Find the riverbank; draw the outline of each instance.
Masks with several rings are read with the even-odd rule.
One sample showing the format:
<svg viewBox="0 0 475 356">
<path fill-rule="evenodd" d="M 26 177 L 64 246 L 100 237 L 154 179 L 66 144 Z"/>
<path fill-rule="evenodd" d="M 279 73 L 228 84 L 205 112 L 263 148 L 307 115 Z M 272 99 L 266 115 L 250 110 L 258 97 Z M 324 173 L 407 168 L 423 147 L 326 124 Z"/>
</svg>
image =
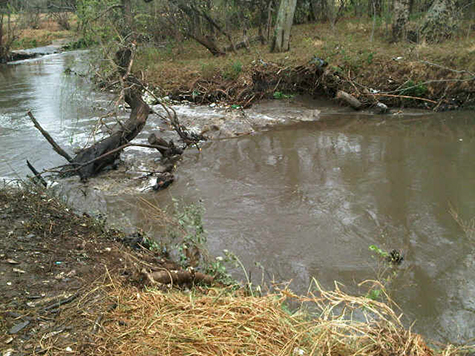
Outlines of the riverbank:
<svg viewBox="0 0 475 356">
<path fill-rule="evenodd" d="M 2 355 L 33 354 L 59 355 L 63 354 L 144 355 L 152 353 L 163 355 L 195 354 L 204 355 L 227 354 L 251 355 L 258 354 L 269 355 L 286 354 L 299 355 L 338 354 L 387 355 L 392 354 L 431 355 L 437 352 L 429 348 L 420 336 L 403 327 L 399 316 L 386 304 L 364 297 L 352 297 L 337 289 L 332 292 L 324 291 L 316 283 L 311 289 L 312 293 L 304 297 L 294 295 L 290 290 L 274 288 L 272 293 L 262 296 L 244 289 L 227 288 L 218 284 L 209 286 L 186 284 L 178 288 L 169 284 L 152 283 L 139 272 L 145 268 L 171 272 L 179 267 L 139 245 L 147 242 L 140 235 L 128 236 L 118 231 L 108 229 L 102 222 L 87 215 L 78 216 L 46 191 L 30 188 L 26 190 L 0 189 L 0 221 L 1 247 L 0 282 L 3 287 L 0 292 L 2 320 L 0 324 Z M 288 303 L 310 303 L 312 314 L 305 307 L 297 312 L 289 312 Z M 443 351 L 444 356 L 459 354 L 464 350 L 449 346 Z M 343 305 L 349 309 L 341 315 Z M 354 315 L 365 315 L 366 319 Z"/>
<path fill-rule="evenodd" d="M 60 26 L 57 19 L 53 17 L 49 17 L 45 14 L 39 14 L 35 17 L 35 21 L 27 28 L 17 30 L 17 38 L 12 45 L 12 50 L 20 50 L 47 46 L 56 41 L 71 41 L 77 38 L 77 32 L 71 28 L 75 26 L 76 20 L 73 15 L 64 14 L 58 14 L 57 17 L 60 15 L 64 19 L 69 18 L 69 29 L 65 29 L 64 26 Z"/>
<path fill-rule="evenodd" d="M 372 23 L 366 20 L 345 19 L 340 21 L 333 32 L 326 23 L 298 25 L 293 27 L 290 53 L 269 53 L 268 46 L 254 43 L 249 51 L 241 50 L 236 53 L 229 53 L 224 57 L 214 57 L 205 49 L 192 40 L 186 40 L 181 43 L 169 43 L 161 48 L 141 46 L 135 64 L 135 70 L 143 75 L 145 81 L 156 88 L 157 94 L 178 99 L 185 99 L 204 104 L 221 101 L 245 107 L 263 98 L 283 98 L 303 93 L 318 97 L 334 98 L 338 90 L 346 91 L 362 102 L 362 107 L 373 107 L 378 101 L 393 107 L 418 107 L 433 110 L 444 110 L 462 108 L 473 109 L 475 93 L 475 40 L 473 34 L 463 30 L 454 38 L 439 44 L 414 43 L 408 42 L 390 43 L 385 28 L 379 26 L 372 36 Z"/>
</svg>

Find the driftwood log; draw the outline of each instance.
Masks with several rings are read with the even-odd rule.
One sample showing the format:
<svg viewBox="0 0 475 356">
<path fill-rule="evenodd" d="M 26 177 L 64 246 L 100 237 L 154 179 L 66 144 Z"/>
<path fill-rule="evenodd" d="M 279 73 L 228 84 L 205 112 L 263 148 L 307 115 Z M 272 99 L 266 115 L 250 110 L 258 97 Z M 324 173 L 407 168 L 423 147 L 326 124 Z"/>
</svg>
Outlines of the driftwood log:
<svg viewBox="0 0 475 356">
<path fill-rule="evenodd" d="M 336 99 L 337 99 L 345 103 L 351 107 L 356 110 L 358 110 L 362 107 L 362 103 L 357 99 L 353 96 L 343 91 L 339 90 L 336 94 Z"/>
<path fill-rule="evenodd" d="M 180 270 L 174 271 L 163 270 L 161 271 L 149 272 L 142 268 L 142 273 L 148 280 L 151 284 L 155 284 L 159 283 L 164 284 L 174 284 L 178 285 L 203 283 L 204 284 L 209 285 L 213 284 L 214 280 L 212 276 L 204 274 L 199 272 Z"/>
<path fill-rule="evenodd" d="M 144 126 L 151 111 L 150 107 L 143 101 L 138 90 L 128 89 L 125 95 L 125 101 L 131 107 L 132 111 L 129 118 L 125 123 L 121 124 L 117 130 L 108 137 L 83 150 L 78 153 L 71 163 L 73 167 L 78 167 L 77 174 L 84 180 L 99 173 L 103 168 L 113 163 L 119 157 L 121 150 L 115 152 L 91 163 L 84 165 L 82 164 L 88 162 L 128 143 L 136 137 L 140 133 Z"/>
</svg>

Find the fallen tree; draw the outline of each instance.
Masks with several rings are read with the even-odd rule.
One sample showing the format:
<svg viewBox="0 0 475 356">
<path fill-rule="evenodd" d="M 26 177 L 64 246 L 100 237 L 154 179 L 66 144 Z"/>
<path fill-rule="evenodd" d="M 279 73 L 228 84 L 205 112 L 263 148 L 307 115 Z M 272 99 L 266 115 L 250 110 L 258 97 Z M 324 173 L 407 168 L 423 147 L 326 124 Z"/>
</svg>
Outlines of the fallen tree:
<svg viewBox="0 0 475 356">
<path fill-rule="evenodd" d="M 114 61 L 122 88 L 121 96 L 131 109 L 130 117 L 124 122 L 119 122 L 109 136 L 78 152 L 74 158 L 58 145 L 47 131 L 43 129 L 29 110 L 28 115 L 35 126 L 52 146 L 55 151 L 66 159 L 69 163 L 62 166 L 60 172 L 54 171 L 64 176 L 79 175 L 83 182 L 101 172 L 104 168 L 113 164 L 119 157 L 124 148 L 132 146 L 141 146 L 159 150 L 165 162 L 174 159 L 183 153 L 183 149 L 191 145 L 195 145 L 204 138 L 200 135 L 190 134 L 179 122 L 175 112 L 162 104 L 168 116 L 168 121 L 177 133 L 184 144 L 183 148 L 177 147 L 173 141 L 167 142 L 153 133 L 149 139 L 150 145 L 130 143 L 142 130 L 149 116 L 153 112 L 149 105 L 142 99 L 142 91 L 145 86 L 131 74 L 135 45 L 125 47 L 116 52 L 116 57 Z M 174 180 L 173 174 L 168 171 L 159 175 L 155 189 L 159 190 L 168 187 Z M 36 178 L 42 174 L 32 170 Z M 51 169 L 42 173 L 52 172 Z"/>
<path fill-rule="evenodd" d="M 77 174 L 84 180 L 99 173 L 103 168 L 113 163 L 119 156 L 122 150 L 117 150 L 113 154 L 107 155 L 100 159 L 88 164 L 86 163 L 132 141 L 141 131 L 145 125 L 149 115 L 152 111 L 148 105 L 142 98 L 142 93 L 133 76 L 130 76 L 130 69 L 133 62 L 133 51 L 129 48 L 119 50 L 116 54 L 116 62 L 123 87 L 123 95 L 125 102 L 129 105 L 132 110 L 129 118 L 125 123 L 118 125 L 118 128 L 108 137 L 81 151 L 72 159 L 71 163 L 73 167 L 78 167 Z"/>
</svg>

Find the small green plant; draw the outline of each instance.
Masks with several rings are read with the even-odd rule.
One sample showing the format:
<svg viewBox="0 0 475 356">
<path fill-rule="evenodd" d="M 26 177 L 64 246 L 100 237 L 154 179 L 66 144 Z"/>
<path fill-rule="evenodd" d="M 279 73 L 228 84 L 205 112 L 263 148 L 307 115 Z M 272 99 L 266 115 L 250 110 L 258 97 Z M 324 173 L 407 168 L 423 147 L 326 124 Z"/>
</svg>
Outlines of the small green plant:
<svg viewBox="0 0 475 356">
<path fill-rule="evenodd" d="M 382 289 L 372 289 L 367 293 L 366 297 L 373 300 L 377 301 L 380 300 L 382 293 Z"/>
<path fill-rule="evenodd" d="M 237 284 L 228 271 L 226 265 L 233 261 L 228 250 L 224 250 L 224 256 L 217 256 L 215 259 L 205 263 L 205 273 L 215 276 L 215 280 L 225 285 L 233 285 Z"/>
<path fill-rule="evenodd" d="M 370 52 L 367 57 L 366 60 L 367 64 L 372 64 L 373 60 L 373 59 L 375 52 Z"/>
<path fill-rule="evenodd" d="M 296 96 L 294 95 L 296 94 L 284 94 L 283 92 L 277 91 L 273 93 L 274 100 L 275 99 L 279 100 L 282 99 L 290 99 Z"/>
<path fill-rule="evenodd" d="M 377 246 L 375 245 L 370 245 L 369 248 L 369 250 L 373 252 L 378 256 L 381 258 L 386 258 L 388 257 L 388 253 Z"/>
<path fill-rule="evenodd" d="M 242 71 L 242 63 L 239 61 L 235 61 L 237 62 L 234 62 L 229 66 L 227 68 L 224 72 L 223 75 L 224 78 L 230 80 L 236 80 L 239 76 Z"/>
<path fill-rule="evenodd" d="M 402 253 L 394 249 L 389 252 L 386 251 L 376 245 L 370 245 L 369 250 L 373 252 L 373 257 L 377 258 L 380 262 L 377 279 L 378 283 L 374 287 L 370 289 L 366 295 L 367 298 L 374 300 L 380 300 L 387 296 L 386 289 L 391 283 L 398 275 L 399 271 L 396 267 L 401 264 L 404 259 Z"/>
<path fill-rule="evenodd" d="M 174 203 L 176 225 L 173 226 L 169 231 L 169 235 L 172 239 L 181 238 L 181 240 L 175 247 L 178 253 L 179 261 L 183 268 L 185 268 L 198 265 L 200 257 L 200 251 L 206 243 L 207 239 L 202 220 L 204 209 L 201 205 L 192 204 L 188 205 L 180 205 L 177 200 L 173 199 Z"/>
<path fill-rule="evenodd" d="M 410 80 L 409 80 L 400 88 L 399 93 L 401 95 L 419 97 L 423 97 L 428 92 L 428 88 L 427 87 L 424 83 L 420 82 L 415 83 L 414 81 Z"/>
</svg>

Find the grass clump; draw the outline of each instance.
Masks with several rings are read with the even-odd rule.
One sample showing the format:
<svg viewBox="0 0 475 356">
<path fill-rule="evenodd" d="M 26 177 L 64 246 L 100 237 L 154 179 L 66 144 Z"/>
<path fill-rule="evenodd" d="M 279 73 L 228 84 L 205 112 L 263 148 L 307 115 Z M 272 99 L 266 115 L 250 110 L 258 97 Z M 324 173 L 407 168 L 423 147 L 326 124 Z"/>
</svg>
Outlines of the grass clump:
<svg viewBox="0 0 475 356">
<path fill-rule="evenodd" d="M 104 326 L 105 332 L 95 338 L 94 347 L 99 350 L 114 350 L 115 355 L 143 355 L 147 354 L 172 355 L 417 355 L 433 355 L 434 351 L 423 341 L 422 337 L 405 328 L 401 322 L 401 315 L 397 314 L 386 304 L 363 297 L 350 296 L 336 286 L 334 291 L 325 291 L 316 282 L 314 291 L 305 297 L 297 296 L 287 289 L 261 297 L 251 296 L 238 291 L 220 288 L 193 291 L 189 293 L 152 290 L 141 292 L 129 287 L 117 286 L 109 291 L 109 297 L 116 302 L 117 308 L 107 315 L 108 323 Z M 292 314 L 286 306 L 288 302 L 305 303 L 313 312 L 309 312 L 302 308 Z M 462 350 L 450 347 L 443 351 L 443 355 L 454 355 Z"/>
</svg>

